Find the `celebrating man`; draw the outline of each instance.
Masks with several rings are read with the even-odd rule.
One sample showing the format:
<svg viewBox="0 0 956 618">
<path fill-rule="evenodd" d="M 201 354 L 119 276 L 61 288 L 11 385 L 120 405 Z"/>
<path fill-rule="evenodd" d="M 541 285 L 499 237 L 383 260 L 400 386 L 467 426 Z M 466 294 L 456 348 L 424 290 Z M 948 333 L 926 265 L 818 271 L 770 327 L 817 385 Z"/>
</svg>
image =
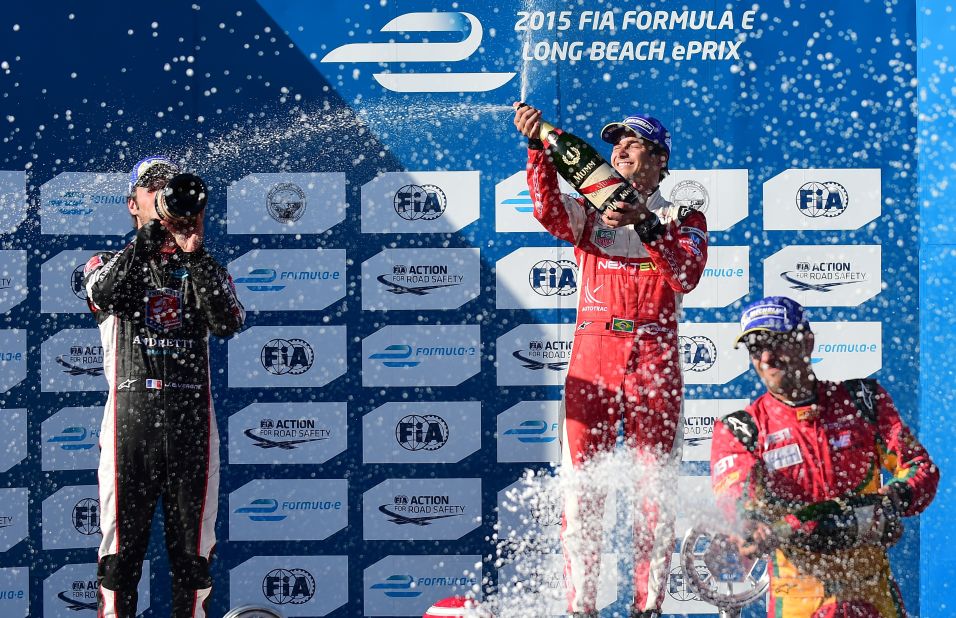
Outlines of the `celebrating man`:
<svg viewBox="0 0 956 618">
<path fill-rule="evenodd" d="M 516 103 L 514 124 L 529 140 L 527 175 L 535 216 L 549 233 L 574 245 L 579 272 L 579 302 L 572 356 L 565 386 L 561 466 L 568 470 L 579 468 L 598 453 L 612 450 L 620 431 L 642 466 L 672 471 L 680 459 L 682 428 L 682 383 L 677 334 L 682 295 L 694 289 L 702 275 L 707 253 L 707 228 L 703 213 L 671 204 L 660 194 L 659 183 L 666 176 L 671 153 L 671 135 L 656 118 L 639 114 L 605 126 L 600 136 L 613 146 L 611 164 L 643 196 L 643 203 L 632 205 L 621 201 L 601 214 L 584 200 L 560 193 L 556 172 L 539 140 L 540 110 Z M 597 587 L 601 549 L 603 497 L 584 487 L 582 492 L 566 492 L 562 534 L 570 612 L 580 618 L 597 616 Z M 655 500 L 635 515 L 634 617 L 649 618 L 659 615 L 673 547 L 672 518 L 666 515 Z"/>
<path fill-rule="evenodd" d="M 218 503 L 219 443 L 210 390 L 208 333 L 227 337 L 241 328 L 245 315 L 227 271 L 203 248 L 203 213 L 191 218 L 159 217 L 156 204 L 157 192 L 168 190 L 163 207 L 176 198 L 167 185 L 180 171 L 167 157 L 151 157 L 138 162 L 131 172 L 127 206 L 137 232 L 134 240 L 121 251 L 96 253 L 86 264 L 84 278 L 90 306 L 98 322 L 104 349 L 104 363 L 109 391 L 100 437 L 101 453 L 98 474 L 103 539 L 98 553 L 99 618 L 132 618 L 136 615 L 137 591 L 155 506 L 162 498 L 166 542 L 172 569 L 174 618 L 205 618 L 212 584 L 208 565 L 215 543 L 214 529 Z M 191 175 L 179 198 L 200 210 L 206 202 L 205 188 L 197 177 Z"/>
<path fill-rule="evenodd" d="M 778 618 L 897 618 L 905 615 L 901 596 L 891 573 L 886 551 L 901 535 L 900 517 L 916 515 L 928 506 L 935 494 L 940 474 L 924 448 L 903 422 L 889 394 L 873 379 L 828 382 L 816 378 L 810 360 L 815 338 L 801 306 L 787 297 L 766 297 L 744 308 L 739 339 L 747 348 L 755 371 L 768 390 L 745 409 L 722 418 L 714 428 L 711 460 L 712 480 L 719 505 L 740 525 L 747 539 L 738 543 L 745 557 L 771 552 L 769 617 Z M 881 467 L 892 474 L 888 483 L 881 483 Z"/>
</svg>

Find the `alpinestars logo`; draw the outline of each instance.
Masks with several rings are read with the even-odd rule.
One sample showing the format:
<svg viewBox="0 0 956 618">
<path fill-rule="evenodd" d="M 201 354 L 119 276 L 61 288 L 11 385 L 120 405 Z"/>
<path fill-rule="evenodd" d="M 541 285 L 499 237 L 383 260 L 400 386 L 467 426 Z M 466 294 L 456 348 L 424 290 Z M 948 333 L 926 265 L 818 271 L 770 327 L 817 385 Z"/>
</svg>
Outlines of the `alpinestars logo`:
<svg viewBox="0 0 956 618">
<path fill-rule="evenodd" d="M 398 42 L 393 41 L 382 43 L 357 43 L 342 45 L 322 57 L 321 63 L 386 63 L 404 69 L 407 63 L 453 63 L 467 59 L 480 48 L 484 28 L 474 15 L 464 12 L 414 12 L 397 16 L 380 29 L 384 33 L 422 33 L 422 42 Z M 483 92 L 499 88 L 515 77 L 516 73 L 476 72 L 448 72 L 433 70 L 429 72 L 401 72 L 373 73 L 373 77 L 382 87 L 395 92 Z M 468 33 L 460 42 L 430 42 L 429 32 Z"/>
</svg>

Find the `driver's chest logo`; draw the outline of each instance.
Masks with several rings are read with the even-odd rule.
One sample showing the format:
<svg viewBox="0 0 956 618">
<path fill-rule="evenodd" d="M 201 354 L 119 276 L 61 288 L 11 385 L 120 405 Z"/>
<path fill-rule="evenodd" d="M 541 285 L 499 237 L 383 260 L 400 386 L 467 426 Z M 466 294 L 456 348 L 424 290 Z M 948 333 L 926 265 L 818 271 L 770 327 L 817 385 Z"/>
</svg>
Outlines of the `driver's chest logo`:
<svg viewBox="0 0 956 618">
<path fill-rule="evenodd" d="M 182 302 L 183 296 L 182 292 L 171 288 L 163 288 L 148 291 L 147 296 L 145 320 L 147 327 L 157 330 L 167 331 L 182 327 Z"/>
</svg>

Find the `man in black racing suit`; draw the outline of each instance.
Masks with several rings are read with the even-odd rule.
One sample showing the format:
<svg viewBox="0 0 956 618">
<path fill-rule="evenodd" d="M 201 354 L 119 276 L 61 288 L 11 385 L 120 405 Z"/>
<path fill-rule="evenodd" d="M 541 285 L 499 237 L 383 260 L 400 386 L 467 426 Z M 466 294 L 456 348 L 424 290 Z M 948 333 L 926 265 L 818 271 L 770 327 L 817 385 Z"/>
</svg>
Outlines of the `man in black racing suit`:
<svg viewBox="0 0 956 618">
<path fill-rule="evenodd" d="M 241 328 L 245 316 L 228 272 L 204 249 L 202 215 L 187 225 L 158 220 L 154 196 L 179 169 L 166 157 L 150 157 L 137 164 L 131 175 L 127 206 L 137 231 L 134 240 L 120 252 L 99 252 L 86 263 L 84 281 L 90 305 L 99 326 L 104 352 L 104 365 L 109 391 L 100 437 L 101 456 L 98 470 L 102 541 L 98 555 L 98 618 L 136 616 L 137 590 L 157 499 L 162 498 L 166 544 L 172 569 L 174 618 L 205 618 L 212 584 L 208 565 L 215 543 L 214 527 L 217 513 L 219 470 L 219 441 L 210 388 L 208 334 L 227 337 Z"/>
</svg>

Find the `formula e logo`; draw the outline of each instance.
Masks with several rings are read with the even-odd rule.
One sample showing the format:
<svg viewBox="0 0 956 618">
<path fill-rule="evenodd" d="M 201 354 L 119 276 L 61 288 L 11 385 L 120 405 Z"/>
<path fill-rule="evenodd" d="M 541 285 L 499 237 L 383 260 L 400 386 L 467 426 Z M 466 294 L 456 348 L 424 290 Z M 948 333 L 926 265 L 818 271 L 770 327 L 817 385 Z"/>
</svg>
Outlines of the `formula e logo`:
<svg viewBox="0 0 956 618">
<path fill-rule="evenodd" d="M 709 204 L 709 195 L 705 187 L 699 182 L 692 180 L 684 180 L 677 183 L 670 193 L 670 201 L 683 210 L 690 209 L 702 212 L 706 212 Z"/>
<path fill-rule="evenodd" d="M 385 581 L 372 585 L 369 589 L 376 590 L 382 590 L 387 597 L 396 598 L 416 598 L 422 594 L 422 590 L 413 590 L 413 578 L 409 575 L 391 575 Z"/>
<path fill-rule="evenodd" d="M 278 502 L 274 499 L 254 499 L 248 506 L 237 508 L 234 513 L 238 514 L 247 515 L 251 521 L 258 522 L 271 522 L 282 521 L 288 517 L 282 514 L 275 514 L 278 508 Z"/>
<path fill-rule="evenodd" d="M 679 336 L 679 344 L 684 371 L 702 372 L 706 371 L 715 365 L 717 358 L 717 352 L 716 347 L 712 340 L 704 336 Z"/>
<path fill-rule="evenodd" d="M 283 375 L 287 374 L 298 375 L 307 372 L 313 364 L 314 358 L 314 353 L 308 342 L 300 339 L 272 339 L 261 350 L 260 359 L 262 366 L 270 373 L 276 375 Z"/>
<path fill-rule="evenodd" d="M 397 16 L 380 29 L 384 33 L 423 33 L 421 42 L 394 42 L 395 35 L 388 36 L 390 43 L 356 43 L 343 45 L 326 54 L 320 62 L 325 63 L 393 63 L 401 67 L 413 62 L 456 62 L 466 59 L 479 49 L 483 35 L 482 25 L 474 15 L 464 12 L 414 12 Z M 449 72 L 432 70 L 426 73 L 405 72 L 373 73 L 373 77 L 382 87 L 395 92 L 483 92 L 501 87 L 513 78 L 517 73 L 473 72 Z M 455 42 L 435 42 L 430 33 L 466 33 L 465 39 Z"/>
<path fill-rule="evenodd" d="M 85 264 L 80 264 L 72 271 L 70 282 L 73 293 L 80 299 L 86 301 L 87 299 L 87 294 L 83 284 Z"/>
<path fill-rule="evenodd" d="M 395 344 L 387 346 L 384 352 L 376 353 L 369 356 L 370 360 L 381 360 L 384 367 L 397 368 L 417 367 L 421 361 L 408 360 L 412 354 L 412 350 L 411 346 L 404 344 Z"/>
<path fill-rule="evenodd" d="M 508 430 L 504 432 L 503 436 L 515 436 L 519 442 L 535 444 L 554 442 L 557 438 L 557 423 L 549 423 L 543 420 L 526 420 L 521 422 L 519 426 Z"/>
<path fill-rule="evenodd" d="M 306 603 L 312 599 L 316 590 L 316 586 L 314 578 L 307 570 L 295 568 L 291 569 L 280 569 L 271 570 L 263 579 L 262 586 L 263 594 L 267 600 L 278 605 L 292 604 L 297 605 Z"/>
<path fill-rule="evenodd" d="M 298 185 L 291 183 L 278 183 L 269 190 L 266 200 L 268 212 L 273 219 L 281 223 L 293 223 L 302 217 L 306 209 L 306 194 Z"/>
<path fill-rule="evenodd" d="M 72 515 L 72 522 L 76 531 L 85 536 L 91 536 L 97 534 L 101 534 L 100 521 L 100 504 L 98 499 L 88 498 L 79 501 L 74 507 Z"/>
<path fill-rule="evenodd" d="M 810 218 L 825 217 L 836 217 L 842 215 L 847 209 L 849 200 L 847 190 L 839 183 L 829 181 L 825 182 L 808 182 L 801 186 L 797 193 L 796 204 L 800 213 Z"/>
<path fill-rule="evenodd" d="M 260 292 L 275 292 L 280 291 L 286 287 L 285 285 L 270 285 L 277 279 L 277 274 L 275 270 L 270 268 L 256 268 L 250 270 L 247 276 L 235 278 L 234 283 L 240 285 L 245 285 L 249 291 Z"/>
<path fill-rule="evenodd" d="M 568 296 L 577 292 L 576 277 L 577 271 L 576 264 L 569 260 L 541 260 L 532 267 L 529 276 L 529 282 L 533 290 L 538 294 L 544 296 Z"/>
<path fill-rule="evenodd" d="M 410 451 L 418 451 L 422 450 L 431 451 L 438 450 L 447 443 L 449 436 L 449 428 L 447 422 L 437 415 L 408 415 L 399 420 L 396 426 L 396 439 L 403 448 Z"/>
<path fill-rule="evenodd" d="M 59 435 L 49 438 L 47 442 L 60 445 L 60 449 L 65 451 L 88 450 L 94 446 L 94 440 L 87 441 L 89 433 L 85 427 L 77 426 L 71 426 L 63 429 Z"/>
<path fill-rule="evenodd" d="M 402 187 L 396 192 L 393 201 L 395 212 L 403 219 L 411 221 L 416 220 L 433 220 L 439 218 L 445 211 L 448 202 L 445 194 L 438 186 L 429 184 L 421 185 L 410 184 Z"/>
</svg>

